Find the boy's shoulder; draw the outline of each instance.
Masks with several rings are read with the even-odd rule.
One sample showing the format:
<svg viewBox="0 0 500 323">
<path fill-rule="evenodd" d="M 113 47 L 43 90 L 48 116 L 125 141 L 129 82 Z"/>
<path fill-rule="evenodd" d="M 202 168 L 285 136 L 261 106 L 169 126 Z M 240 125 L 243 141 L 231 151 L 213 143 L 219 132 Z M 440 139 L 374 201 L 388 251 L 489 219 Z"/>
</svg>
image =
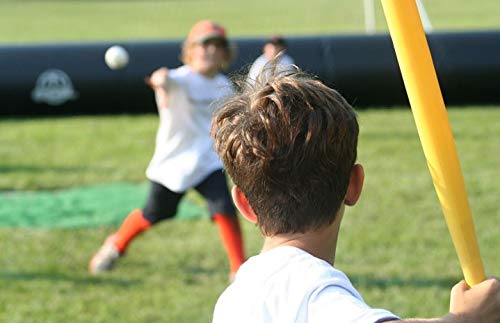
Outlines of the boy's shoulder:
<svg viewBox="0 0 500 323">
<path fill-rule="evenodd" d="M 258 311 L 254 313 L 247 313 L 251 316 L 260 315 L 259 311 L 266 312 L 270 306 L 276 306 L 276 313 L 271 313 L 272 316 L 277 315 L 285 308 L 290 308 L 289 318 L 300 316 L 305 304 L 312 294 L 328 285 L 347 290 L 350 292 L 357 293 L 349 282 L 347 276 L 324 261 L 315 257 L 300 249 L 293 247 L 279 247 L 250 258 L 240 267 L 235 280 L 220 297 L 215 313 L 227 312 L 232 313 L 232 308 L 238 308 L 238 311 L 247 311 L 244 307 L 239 309 L 241 304 L 247 304 Z"/>
<path fill-rule="evenodd" d="M 371 309 L 363 300 L 344 273 L 336 269 L 327 262 L 315 257 L 300 249 L 292 247 L 279 247 L 249 259 L 239 270 L 235 280 L 220 297 L 214 313 L 214 322 L 230 322 L 242 317 L 247 317 L 249 321 L 258 322 L 293 321 L 311 322 L 322 321 L 326 318 L 334 318 L 347 319 L 362 316 L 376 321 L 381 318 L 395 317 L 392 313 L 382 310 Z"/>
<path fill-rule="evenodd" d="M 289 278 L 302 277 L 295 283 L 313 285 L 317 282 L 327 280 L 332 280 L 337 282 L 342 285 L 349 281 L 348 288 L 350 284 L 348 277 L 341 271 L 336 269 L 329 263 L 310 254 L 302 249 L 290 246 L 282 246 L 270 250 L 249 259 L 243 266 L 241 272 L 242 276 L 247 276 L 256 278 L 260 277 L 266 281 L 270 278 L 277 281 L 281 277 L 290 284 Z"/>
<path fill-rule="evenodd" d="M 362 298 L 342 271 L 336 269 L 327 262 L 315 257 L 300 249 L 292 247 L 279 247 L 251 258 L 240 268 L 235 280 L 220 297 L 215 308 L 214 317 L 214 322 L 219 323 L 241 321 L 242 316 L 249 319 L 243 322 L 324 322 L 329 320 L 347 322 L 355 321 L 372 322 L 385 318 L 398 318 L 386 310 L 373 309 L 364 303 Z"/>
</svg>

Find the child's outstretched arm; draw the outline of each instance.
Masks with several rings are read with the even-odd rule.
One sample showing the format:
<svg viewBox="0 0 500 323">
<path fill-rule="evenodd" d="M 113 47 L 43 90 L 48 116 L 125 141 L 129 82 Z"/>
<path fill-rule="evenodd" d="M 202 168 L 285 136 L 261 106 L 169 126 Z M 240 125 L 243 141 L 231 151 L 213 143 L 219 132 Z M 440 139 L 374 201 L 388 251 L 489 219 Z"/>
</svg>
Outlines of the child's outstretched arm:
<svg viewBox="0 0 500 323">
<path fill-rule="evenodd" d="M 155 92 L 156 101 L 158 109 L 159 110 L 167 107 L 168 101 L 167 82 L 168 72 L 167 68 L 163 67 L 163 68 L 158 69 L 152 73 L 150 77 L 145 77 L 145 83 L 151 87 Z"/>
<path fill-rule="evenodd" d="M 450 303 L 450 312 L 446 315 L 440 318 L 430 319 L 407 319 L 396 322 L 417 323 L 496 323 L 500 322 L 500 281 L 494 278 L 490 278 L 476 285 L 472 288 L 468 286 L 464 280 L 455 285 L 452 289 Z"/>
</svg>

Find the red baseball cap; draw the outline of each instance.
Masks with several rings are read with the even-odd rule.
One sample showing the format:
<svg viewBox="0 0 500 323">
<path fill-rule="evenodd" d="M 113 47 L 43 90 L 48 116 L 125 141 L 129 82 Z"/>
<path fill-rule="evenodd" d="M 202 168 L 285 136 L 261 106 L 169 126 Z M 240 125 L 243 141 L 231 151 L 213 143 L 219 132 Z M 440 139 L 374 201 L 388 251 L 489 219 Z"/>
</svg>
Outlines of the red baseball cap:
<svg viewBox="0 0 500 323">
<path fill-rule="evenodd" d="M 191 29 L 188 36 L 187 41 L 191 43 L 201 44 L 211 39 L 220 39 L 227 42 L 226 34 L 226 30 L 220 25 L 212 21 L 208 20 L 203 20 L 196 23 Z"/>
</svg>

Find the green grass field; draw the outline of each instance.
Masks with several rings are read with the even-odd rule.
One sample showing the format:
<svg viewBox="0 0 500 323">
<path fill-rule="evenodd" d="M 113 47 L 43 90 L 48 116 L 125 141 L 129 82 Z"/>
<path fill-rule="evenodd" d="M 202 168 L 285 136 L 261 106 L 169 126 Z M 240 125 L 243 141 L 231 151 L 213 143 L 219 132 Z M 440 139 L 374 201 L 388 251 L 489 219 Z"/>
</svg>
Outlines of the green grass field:
<svg viewBox="0 0 500 323">
<path fill-rule="evenodd" d="M 302 1 L 298 0 L 252 1 L 210 0 L 149 0 L 142 1 L 124 0 L 120 1 L 112 0 L 104 1 L 90 0 L 30 1 L 0 0 L 0 27 L 1 33 L 0 43 L 14 43 L 54 41 L 67 41 L 158 38 L 173 37 L 183 37 L 194 22 L 200 19 L 212 18 L 226 25 L 231 35 L 241 36 L 280 33 L 291 35 L 341 33 L 358 33 L 364 31 L 364 23 L 363 0 L 316 0 Z M 498 16 L 500 4 L 497 0 L 468 1 L 464 0 L 422 0 L 425 6 L 432 23 L 436 30 L 459 30 L 500 28 L 500 20 Z M 375 1 L 377 30 L 383 32 L 387 30 L 381 7 L 380 1 Z"/>
<path fill-rule="evenodd" d="M 117 270 L 103 277 L 90 277 L 87 272 L 88 259 L 113 227 L 107 226 L 74 229 L 0 228 L 0 322 L 209 322 L 215 301 L 227 283 L 227 264 L 215 228 L 208 219 L 164 222 L 145 234 L 133 244 Z M 356 207 L 347 210 L 341 233 L 336 266 L 347 273 L 370 305 L 389 309 L 404 317 L 443 315 L 447 310 L 450 287 L 462 276 L 445 224 L 420 145 L 411 113 L 407 107 L 359 110 L 361 129 L 359 160 L 364 166 L 367 175 L 364 194 Z M 209 16 L 226 24 L 233 35 L 262 35 L 277 32 L 286 34 L 353 33 L 363 31 L 362 2 L 348 1 L 245 1 L 0 1 L 0 29 L 4 43 L 181 37 L 195 20 Z M 144 171 L 152 154 L 157 121 L 156 115 L 0 119 L 0 194 L 15 194 L 22 191 L 47 192 L 103 183 L 128 183 L 141 185 L 145 182 Z M 497 206 L 500 156 L 496 153 L 500 148 L 500 108 L 471 106 L 450 109 L 449 115 L 464 174 L 486 272 L 491 275 L 499 275 L 498 254 L 500 213 Z M 423 1 L 437 30 L 500 28 L 500 2 L 493 0 L 482 0 L 479 5 L 469 1 Z M 248 255 L 258 254 L 261 240 L 257 229 L 246 222 L 243 227 Z M 379 9 L 378 24 L 383 32 L 385 25 Z"/>
</svg>

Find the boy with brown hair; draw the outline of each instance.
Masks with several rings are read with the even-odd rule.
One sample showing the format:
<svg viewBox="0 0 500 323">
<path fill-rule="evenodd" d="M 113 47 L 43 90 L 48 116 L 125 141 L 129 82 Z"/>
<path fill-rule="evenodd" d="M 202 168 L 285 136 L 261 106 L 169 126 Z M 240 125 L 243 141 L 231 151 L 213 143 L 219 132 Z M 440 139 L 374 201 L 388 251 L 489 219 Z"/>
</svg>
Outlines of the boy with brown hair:
<svg viewBox="0 0 500 323">
<path fill-rule="evenodd" d="M 372 308 L 365 303 L 345 274 L 333 267 L 339 230 L 345 206 L 353 206 L 361 195 L 364 177 L 363 167 L 356 163 L 358 133 L 359 129 L 354 110 L 339 93 L 300 71 L 278 75 L 264 84 L 258 84 L 226 103 L 216 114 L 212 124 L 212 135 L 215 140 L 216 149 L 235 185 L 232 190 L 233 200 L 243 216 L 258 226 L 264 236 L 264 244 L 260 254 L 251 258 L 240 267 L 235 280 L 220 297 L 215 308 L 213 322 L 384 322 L 400 320 L 397 316 L 386 310 Z M 429 319 L 408 319 L 403 322 L 500 322 L 500 285 L 497 279 L 490 279 L 470 289 L 463 280 L 452 289 L 450 312 L 441 318 Z"/>
</svg>

